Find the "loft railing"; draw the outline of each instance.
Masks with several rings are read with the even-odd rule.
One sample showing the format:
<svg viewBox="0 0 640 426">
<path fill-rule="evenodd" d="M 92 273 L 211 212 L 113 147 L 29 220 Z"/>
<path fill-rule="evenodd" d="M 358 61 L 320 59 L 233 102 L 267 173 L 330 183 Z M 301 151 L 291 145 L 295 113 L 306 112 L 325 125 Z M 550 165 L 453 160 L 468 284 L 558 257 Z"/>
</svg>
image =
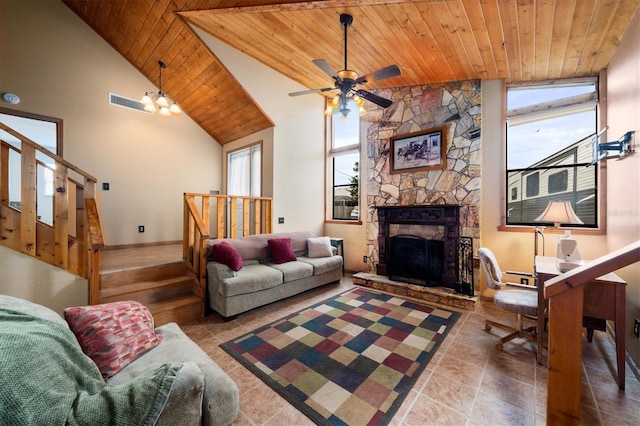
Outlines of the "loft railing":
<svg viewBox="0 0 640 426">
<path fill-rule="evenodd" d="M 99 257 L 103 244 L 102 232 L 95 200 L 96 178 L 4 124 L 0 122 L 0 128 L 20 142 L 0 140 L 0 244 L 88 279 L 90 303 L 97 303 Z"/>
<path fill-rule="evenodd" d="M 547 412 L 547 425 L 580 425 L 581 376 L 581 337 L 584 290 L 585 284 L 601 276 L 640 261 L 640 240 L 545 282 L 544 297 L 549 300 L 548 381 Z"/>
<path fill-rule="evenodd" d="M 213 238 L 233 238 L 250 235 L 272 233 L 272 199 L 267 197 L 256 197 L 210 194 L 191 193 L 184 193 L 183 258 L 191 265 L 197 276 L 200 286 L 195 293 L 204 298 L 206 294 L 206 240 Z"/>
</svg>

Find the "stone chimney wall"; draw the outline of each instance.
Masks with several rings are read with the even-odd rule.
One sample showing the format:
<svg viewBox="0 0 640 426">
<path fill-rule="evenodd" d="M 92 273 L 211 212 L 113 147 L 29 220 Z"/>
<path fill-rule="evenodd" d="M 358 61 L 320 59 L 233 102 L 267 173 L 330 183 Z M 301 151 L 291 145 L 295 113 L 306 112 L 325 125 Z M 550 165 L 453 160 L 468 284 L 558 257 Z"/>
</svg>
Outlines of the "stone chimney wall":
<svg viewBox="0 0 640 426">
<path fill-rule="evenodd" d="M 474 251 L 478 248 L 480 233 L 479 229 L 481 170 L 481 80 L 471 80 L 441 84 L 414 86 L 376 90 L 376 94 L 393 100 L 394 104 L 388 108 L 369 109 L 369 113 L 362 119 L 362 134 L 366 135 L 366 161 L 367 209 L 365 214 L 369 264 L 367 269 L 373 273 L 378 260 L 378 235 L 377 206 L 460 205 L 461 236 L 474 237 Z M 442 126 L 446 126 L 446 166 L 443 170 L 410 171 L 394 174 L 390 173 L 391 138 Z M 398 230 L 402 232 L 420 235 L 413 230 Z"/>
</svg>

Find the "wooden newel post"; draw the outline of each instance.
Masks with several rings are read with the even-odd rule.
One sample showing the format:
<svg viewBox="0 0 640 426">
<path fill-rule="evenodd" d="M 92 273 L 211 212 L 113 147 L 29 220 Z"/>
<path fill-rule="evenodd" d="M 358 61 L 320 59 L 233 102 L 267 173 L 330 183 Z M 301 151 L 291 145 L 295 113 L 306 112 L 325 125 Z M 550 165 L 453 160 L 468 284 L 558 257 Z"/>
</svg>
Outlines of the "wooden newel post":
<svg viewBox="0 0 640 426">
<path fill-rule="evenodd" d="M 579 286 L 570 290 L 556 295 L 549 300 L 549 361 L 547 407 L 547 421 L 549 425 L 580 425 L 581 373 L 581 345 L 584 286 Z"/>
</svg>

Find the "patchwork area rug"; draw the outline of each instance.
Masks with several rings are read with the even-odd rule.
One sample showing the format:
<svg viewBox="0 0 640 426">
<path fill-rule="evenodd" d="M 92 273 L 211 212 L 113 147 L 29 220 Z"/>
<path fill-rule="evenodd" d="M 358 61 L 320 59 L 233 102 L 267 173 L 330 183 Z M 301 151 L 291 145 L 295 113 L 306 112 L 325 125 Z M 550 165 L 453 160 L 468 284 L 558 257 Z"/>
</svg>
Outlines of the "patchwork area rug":
<svg viewBox="0 0 640 426">
<path fill-rule="evenodd" d="M 381 425 L 389 422 L 428 363 L 461 314 L 360 288 L 356 288 L 307 308 L 220 345 L 227 352 L 316 423 L 326 425 Z"/>
</svg>

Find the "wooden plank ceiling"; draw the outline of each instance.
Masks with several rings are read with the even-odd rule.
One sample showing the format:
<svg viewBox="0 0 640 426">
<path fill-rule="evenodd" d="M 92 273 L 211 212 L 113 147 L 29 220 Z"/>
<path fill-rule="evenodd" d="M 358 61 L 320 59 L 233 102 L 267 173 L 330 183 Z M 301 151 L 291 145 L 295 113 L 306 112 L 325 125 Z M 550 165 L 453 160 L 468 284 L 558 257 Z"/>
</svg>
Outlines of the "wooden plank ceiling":
<svg viewBox="0 0 640 426">
<path fill-rule="evenodd" d="M 157 85 L 159 59 L 168 65 L 163 74 L 163 88 L 191 118 L 220 143 L 224 144 L 274 125 L 270 119 L 190 27 L 190 23 L 310 89 L 333 86 L 332 80 L 312 63 L 312 59 L 326 59 L 337 71 L 344 68 L 343 29 L 338 19 L 341 13 L 350 13 L 355 19 L 348 31 L 348 67 L 361 75 L 395 63 L 401 68 L 401 76 L 367 84 L 366 89 L 424 84 L 473 79 L 503 79 L 507 82 L 526 82 L 597 75 L 607 64 L 639 5 L 640 0 L 361 0 L 357 1 L 179 0 L 112 0 L 108 1 L 62 0 L 79 16 L 150 80 Z"/>
</svg>

